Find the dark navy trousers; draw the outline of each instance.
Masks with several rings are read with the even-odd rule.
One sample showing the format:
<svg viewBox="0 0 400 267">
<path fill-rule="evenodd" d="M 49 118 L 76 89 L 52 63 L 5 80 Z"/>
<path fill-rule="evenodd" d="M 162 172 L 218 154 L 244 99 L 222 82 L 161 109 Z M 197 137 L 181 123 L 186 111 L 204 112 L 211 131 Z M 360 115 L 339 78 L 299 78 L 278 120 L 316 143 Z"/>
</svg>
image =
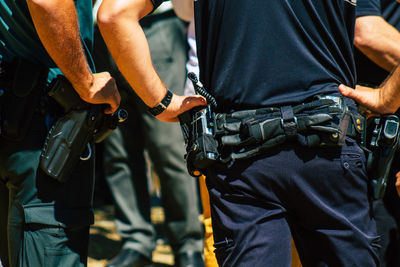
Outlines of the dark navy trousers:
<svg viewBox="0 0 400 267">
<path fill-rule="evenodd" d="M 299 253 L 303 266 L 358 266 L 363 267 L 378 266 L 376 225 L 372 217 L 364 153 L 355 141 L 348 139 L 343 147 L 309 148 L 293 143 L 280 146 L 254 158 L 234 162 L 229 165 L 216 165 L 209 169 L 207 175 L 207 186 L 209 190 L 217 260 L 220 266 L 281 267 L 290 266 L 291 251 L 290 246 L 292 234 Z"/>
</svg>

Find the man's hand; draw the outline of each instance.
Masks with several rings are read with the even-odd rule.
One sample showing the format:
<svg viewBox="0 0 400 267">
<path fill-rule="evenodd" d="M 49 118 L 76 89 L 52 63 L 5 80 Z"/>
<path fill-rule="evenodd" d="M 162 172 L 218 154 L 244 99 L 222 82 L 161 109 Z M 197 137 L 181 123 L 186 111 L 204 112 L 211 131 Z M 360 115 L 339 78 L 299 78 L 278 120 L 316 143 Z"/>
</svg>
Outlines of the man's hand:
<svg viewBox="0 0 400 267">
<path fill-rule="evenodd" d="M 349 97 L 353 99 L 360 104 L 373 111 L 379 113 L 383 114 L 388 113 L 395 113 L 400 106 L 400 64 L 390 75 L 386 80 L 379 88 L 375 89 L 367 87 L 361 86 L 357 86 L 355 90 L 344 85 L 339 85 L 339 91 L 345 96 Z"/>
<path fill-rule="evenodd" d="M 394 113 L 397 109 L 395 101 L 392 101 L 385 96 L 383 88 L 379 88 L 375 89 L 369 87 L 361 86 L 357 85 L 355 89 L 349 87 L 342 84 L 339 86 L 339 90 L 342 95 L 353 99 L 360 104 L 364 106 L 368 109 L 374 112 L 382 114 L 390 113 Z"/>
<path fill-rule="evenodd" d="M 89 84 L 87 88 L 81 87 L 82 83 L 73 85 L 75 89 L 83 100 L 89 103 L 94 104 L 107 104 L 110 106 L 103 111 L 107 114 L 111 114 L 115 112 L 118 108 L 120 104 L 121 98 L 116 85 L 114 78 L 112 78 L 108 72 L 100 72 L 92 75 L 93 79 Z"/>
<path fill-rule="evenodd" d="M 179 120 L 178 117 L 181 114 L 197 106 L 203 106 L 207 105 L 207 102 L 205 98 L 201 96 L 197 95 L 193 96 L 182 96 L 176 95 L 174 94 L 170 103 L 167 109 L 157 116 L 155 117 L 158 119 L 165 122 L 176 122 Z"/>
<path fill-rule="evenodd" d="M 398 195 L 400 198 L 400 173 L 399 171 L 396 175 L 396 181 L 395 185 L 397 190 Z"/>
</svg>

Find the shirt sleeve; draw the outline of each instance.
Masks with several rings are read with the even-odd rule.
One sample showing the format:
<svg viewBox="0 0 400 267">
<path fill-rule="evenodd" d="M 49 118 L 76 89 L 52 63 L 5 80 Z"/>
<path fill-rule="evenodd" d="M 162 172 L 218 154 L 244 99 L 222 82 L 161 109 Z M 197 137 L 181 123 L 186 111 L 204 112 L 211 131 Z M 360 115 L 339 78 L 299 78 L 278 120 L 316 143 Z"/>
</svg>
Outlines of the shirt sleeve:
<svg viewBox="0 0 400 267">
<path fill-rule="evenodd" d="M 382 16 L 381 7 L 381 0 L 358 0 L 357 3 L 356 12 L 356 16 L 358 17 L 363 16 L 374 15 L 378 16 Z"/>
</svg>

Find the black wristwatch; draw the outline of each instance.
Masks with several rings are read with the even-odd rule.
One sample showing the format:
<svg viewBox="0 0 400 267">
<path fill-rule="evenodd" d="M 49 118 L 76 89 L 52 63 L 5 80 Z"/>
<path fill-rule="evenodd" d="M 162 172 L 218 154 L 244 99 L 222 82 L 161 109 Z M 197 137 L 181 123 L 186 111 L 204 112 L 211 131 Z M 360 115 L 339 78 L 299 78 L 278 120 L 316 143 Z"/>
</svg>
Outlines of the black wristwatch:
<svg viewBox="0 0 400 267">
<path fill-rule="evenodd" d="M 168 88 L 165 96 L 158 105 L 152 108 L 149 108 L 148 111 L 154 116 L 156 116 L 160 114 L 167 108 L 171 101 L 173 94 Z"/>
</svg>

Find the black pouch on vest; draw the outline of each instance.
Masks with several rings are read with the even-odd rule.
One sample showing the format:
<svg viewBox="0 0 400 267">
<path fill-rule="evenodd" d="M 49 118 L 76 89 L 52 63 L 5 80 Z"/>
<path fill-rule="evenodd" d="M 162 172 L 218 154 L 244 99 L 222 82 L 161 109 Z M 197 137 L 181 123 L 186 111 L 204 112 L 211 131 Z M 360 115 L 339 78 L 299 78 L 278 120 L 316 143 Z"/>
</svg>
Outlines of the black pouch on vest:
<svg viewBox="0 0 400 267">
<path fill-rule="evenodd" d="M 7 72 L 13 72 L 9 76 L 12 80 L 9 87 L 5 88 L 5 92 L 1 99 L 2 112 L 1 117 L 1 137 L 13 141 L 21 141 L 26 135 L 30 125 L 35 109 L 38 107 L 45 84 L 46 72 L 47 69 L 35 63 L 20 59 L 14 61 L 10 68 L 5 70 Z"/>
</svg>

